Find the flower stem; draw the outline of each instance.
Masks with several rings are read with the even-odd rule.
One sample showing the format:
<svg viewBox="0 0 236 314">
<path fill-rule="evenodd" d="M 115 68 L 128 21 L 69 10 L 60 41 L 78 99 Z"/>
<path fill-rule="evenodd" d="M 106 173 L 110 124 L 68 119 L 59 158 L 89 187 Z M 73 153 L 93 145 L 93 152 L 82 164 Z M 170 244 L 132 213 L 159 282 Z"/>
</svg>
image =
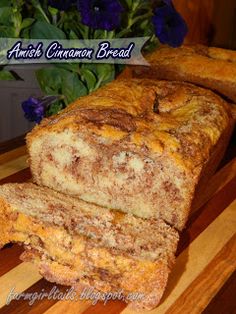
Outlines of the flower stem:
<svg viewBox="0 0 236 314">
<path fill-rule="evenodd" d="M 110 31 L 108 34 L 108 38 L 110 39 L 114 38 L 115 32 L 114 31 Z"/>
<path fill-rule="evenodd" d="M 140 4 L 140 0 L 138 0 L 133 2 L 131 10 L 128 14 L 128 21 L 126 29 L 124 29 L 117 34 L 117 37 L 122 37 L 125 35 L 126 35 L 131 32 L 131 30 L 132 26 L 141 20 L 144 20 L 152 16 L 152 10 L 149 9 L 145 14 L 141 15 L 138 16 L 134 18 L 135 13 L 136 13 L 139 8 Z"/>
<path fill-rule="evenodd" d="M 130 28 L 128 29 L 124 29 L 117 34 L 117 37 L 120 38 L 129 33 L 130 33 L 131 29 Z"/>
<path fill-rule="evenodd" d="M 131 10 L 129 14 L 128 15 L 128 23 L 127 27 L 130 28 L 131 28 L 131 27 L 133 24 L 133 16 L 135 15 L 136 11 L 138 8 L 140 4 L 140 0 L 136 0 L 138 1 L 133 1 Z"/>
<path fill-rule="evenodd" d="M 89 39 L 90 35 L 90 28 L 87 26 L 85 26 L 84 37 L 84 39 Z"/>
<path fill-rule="evenodd" d="M 93 90 L 97 90 L 100 86 L 104 78 L 104 76 L 101 76 L 95 86 Z"/>
<path fill-rule="evenodd" d="M 137 0 L 133 2 L 132 7 L 132 11 L 135 12 L 137 8 L 138 8 L 140 4 L 140 0 Z"/>
<path fill-rule="evenodd" d="M 53 15 L 52 17 L 53 23 L 56 27 L 57 24 L 57 15 Z"/>
<path fill-rule="evenodd" d="M 46 106 L 50 105 L 61 98 L 61 96 L 59 95 L 49 95 L 42 98 L 41 104 Z"/>
<path fill-rule="evenodd" d="M 149 17 L 153 16 L 153 13 L 150 11 L 140 16 L 137 16 L 137 17 L 133 19 L 132 23 L 131 27 L 132 26 L 139 21 L 143 19 L 149 18 Z"/>
<path fill-rule="evenodd" d="M 39 11 L 47 22 L 48 23 L 50 24 L 50 21 L 43 9 L 38 1 L 36 2 L 37 1 L 32 1 L 33 6 Z"/>
</svg>

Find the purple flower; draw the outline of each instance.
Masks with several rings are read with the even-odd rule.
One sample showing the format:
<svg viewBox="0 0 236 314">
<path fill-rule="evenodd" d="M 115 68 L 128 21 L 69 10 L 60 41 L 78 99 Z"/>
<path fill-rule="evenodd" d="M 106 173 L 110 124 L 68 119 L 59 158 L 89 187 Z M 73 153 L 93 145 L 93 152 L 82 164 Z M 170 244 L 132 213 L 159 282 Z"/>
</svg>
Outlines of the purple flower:
<svg viewBox="0 0 236 314">
<path fill-rule="evenodd" d="M 186 23 L 179 13 L 176 10 L 173 5 L 171 0 L 164 0 L 164 5 L 160 7 L 155 9 L 154 15 L 152 20 L 154 25 L 155 31 L 156 36 L 157 36 L 161 43 L 171 45 L 169 46 L 176 47 L 181 46 L 188 31 L 188 28 Z"/>
<path fill-rule="evenodd" d="M 22 103 L 22 108 L 25 114 L 25 118 L 32 122 L 40 123 L 43 118 L 44 118 L 46 111 L 47 107 L 56 100 L 58 99 L 58 96 L 46 96 L 48 97 L 38 98 L 31 97 Z"/>
<path fill-rule="evenodd" d="M 118 0 L 78 0 L 77 3 L 78 10 L 80 11 L 82 19 L 82 23 L 86 25 L 95 29 L 101 29 L 109 31 L 119 27 L 121 18 L 121 13 L 124 9 Z"/>
<path fill-rule="evenodd" d="M 172 0 L 162 0 L 163 3 L 170 6 L 173 6 Z"/>
<path fill-rule="evenodd" d="M 69 9 L 72 4 L 76 2 L 72 0 L 49 0 L 48 2 L 48 6 L 49 4 L 50 6 L 55 8 L 61 11 L 65 11 Z"/>
</svg>

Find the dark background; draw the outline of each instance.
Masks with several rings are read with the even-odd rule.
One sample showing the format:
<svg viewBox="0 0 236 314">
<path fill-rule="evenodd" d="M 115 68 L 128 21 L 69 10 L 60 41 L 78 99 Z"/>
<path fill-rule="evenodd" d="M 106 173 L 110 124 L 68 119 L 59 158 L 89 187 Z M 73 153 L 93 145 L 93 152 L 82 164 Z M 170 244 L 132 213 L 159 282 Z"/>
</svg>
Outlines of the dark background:
<svg viewBox="0 0 236 314">
<path fill-rule="evenodd" d="M 185 19 L 189 27 L 189 33 L 186 39 L 185 43 L 199 43 L 214 46 L 232 49 L 236 49 L 236 0 L 173 0 L 176 7 Z"/>
</svg>

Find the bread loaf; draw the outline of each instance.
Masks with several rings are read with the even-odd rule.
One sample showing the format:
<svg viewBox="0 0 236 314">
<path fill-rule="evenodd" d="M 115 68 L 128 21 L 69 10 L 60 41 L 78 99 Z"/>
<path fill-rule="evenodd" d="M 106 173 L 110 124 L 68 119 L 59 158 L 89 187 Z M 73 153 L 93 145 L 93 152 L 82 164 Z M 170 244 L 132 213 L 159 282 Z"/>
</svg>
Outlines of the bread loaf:
<svg viewBox="0 0 236 314">
<path fill-rule="evenodd" d="M 142 299 L 132 301 L 132 306 L 139 309 L 151 309 L 158 304 L 165 288 L 169 274 L 175 259 L 175 253 L 178 241 L 178 233 L 161 220 L 146 220 L 129 215 L 111 211 L 58 193 L 46 188 L 39 187 L 30 183 L 23 184 L 9 184 L 0 186 L 0 248 L 5 244 L 11 242 L 17 242 L 25 245 L 25 252 L 22 256 L 24 260 L 32 261 L 38 265 L 40 273 L 48 280 L 80 289 L 81 285 L 94 287 L 98 291 L 108 293 L 115 293 L 121 290 L 126 297 L 131 293 L 138 293 L 143 295 Z"/>
<path fill-rule="evenodd" d="M 30 156 L 29 160 L 34 180 L 38 185 L 45 186 L 81 199 L 88 202 L 130 213 L 143 218 L 160 218 L 181 231 L 186 222 L 197 183 L 220 138 L 224 138 L 222 152 L 227 145 L 230 134 L 229 130 L 232 123 L 232 118 L 227 105 L 222 99 L 211 92 L 188 84 L 173 82 L 142 80 L 131 80 L 113 82 L 90 95 L 80 99 L 56 116 L 46 119 L 27 136 L 27 143 Z"/>
<path fill-rule="evenodd" d="M 88 96 L 79 99 L 58 115 L 46 119 L 27 136 L 29 159 L 34 181 L 39 185 L 48 187 L 91 203 L 133 214 L 142 218 L 162 219 L 179 230 L 182 230 L 187 220 L 196 187 L 214 152 L 215 147 L 220 147 L 211 172 L 214 170 L 222 156 L 229 140 L 233 121 L 227 103 L 211 92 L 186 83 L 146 80 L 119 80 L 111 83 Z"/>
<path fill-rule="evenodd" d="M 236 102 L 236 51 L 199 45 L 194 46 L 183 46 L 179 48 L 172 48 L 164 46 L 156 50 L 145 58 L 150 63 L 151 67 L 133 67 L 133 77 L 174 80 L 188 82 L 204 87 L 208 88 L 221 94 L 231 101 Z"/>
</svg>

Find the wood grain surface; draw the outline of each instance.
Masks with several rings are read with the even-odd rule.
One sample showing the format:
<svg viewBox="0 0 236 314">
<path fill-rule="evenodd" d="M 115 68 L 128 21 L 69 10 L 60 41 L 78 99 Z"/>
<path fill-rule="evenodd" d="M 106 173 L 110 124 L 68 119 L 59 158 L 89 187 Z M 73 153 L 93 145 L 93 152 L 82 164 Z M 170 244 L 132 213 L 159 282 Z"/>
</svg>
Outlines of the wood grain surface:
<svg viewBox="0 0 236 314">
<path fill-rule="evenodd" d="M 236 0 L 228 0 L 224 1 L 220 0 L 173 0 L 175 7 L 179 11 L 186 21 L 188 25 L 189 31 L 185 41 L 186 44 L 203 44 L 231 49 L 236 49 L 236 28 L 235 24 L 236 14 Z"/>
<path fill-rule="evenodd" d="M 152 314 L 167 313 L 228 313 L 233 313 L 236 308 L 236 302 L 234 294 L 230 293 L 236 282 L 234 274 L 236 270 L 236 203 L 235 199 L 236 193 L 236 158 L 231 158 L 210 180 L 204 191 L 200 193 L 195 201 L 194 209 L 186 227 L 181 236 L 177 252 L 177 258 L 175 266 L 169 278 L 168 285 L 161 303 L 157 308 L 148 313 Z M 6 305 L 6 299 L 13 286 L 17 292 L 38 293 L 43 290 L 50 292 L 55 285 L 42 278 L 34 265 L 20 261 L 20 255 L 24 249 L 15 244 L 7 246 L 0 251 L 0 314 L 28 313 L 67 314 L 113 314 L 134 314 L 125 303 L 117 301 L 109 302 L 106 306 L 101 302 L 95 305 L 86 300 L 70 301 L 44 299 L 36 302 L 31 306 L 26 300 L 13 300 L 10 305 Z M 30 172 L 28 167 L 25 146 L 1 155 L 0 156 L 0 184 L 8 182 L 22 182 L 30 179 Z M 57 285 L 61 292 L 66 291 L 67 287 Z M 215 310 L 215 304 L 217 304 L 217 312 Z M 222 306 L 219 300 L 223 300 Z"/>
<path fill-rule="evenodd" d="M 174 0 L 175 7 L 179 11 L 186 21 L 189 29 L 189 32 L 185 40 L 185 44 L 195 43 L 208 44 L 211 40 L 212 32 L 213 16 L 216 2 L 213 0 Z"/>
</svg>

